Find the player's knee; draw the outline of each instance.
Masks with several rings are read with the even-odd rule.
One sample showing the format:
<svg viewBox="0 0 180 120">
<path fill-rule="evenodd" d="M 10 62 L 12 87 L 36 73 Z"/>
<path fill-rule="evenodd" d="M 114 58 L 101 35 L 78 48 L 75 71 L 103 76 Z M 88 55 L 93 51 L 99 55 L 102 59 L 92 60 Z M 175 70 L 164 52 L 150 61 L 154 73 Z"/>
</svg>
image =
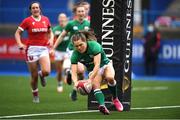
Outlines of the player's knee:
<svg viewBox="0 0 180 120">
<path fill-rule="evenodd" d="M 111 84 L 113 84 L 115 80 L 114 81 L 114 77 L 109 77 L 111 76 L 107 77 L 106 78 L 107 82 Z"/>
<path fill-rule="evenodd" d="M 84 70 L 85 72 L 84 68 L 78 68 L 78 74 L 84 74 Z"/>
<path fill-rule="evenodd" d="M 98 89 L 100 89 L 100 83 L 97 83 L 93 82 L 92 85 L 93 90 Z"/>
<path fill-rule="evenodd" d="M 84 65 L 83 64 L 79 64 L 78 62 L 78 74 L 83 74 L 85 71 Z"/>
<path fill-rule="evenodd" d="M 48 76 L 50 73 L 50 71 L 42 71 L 43 76 Z"/>
</svg>

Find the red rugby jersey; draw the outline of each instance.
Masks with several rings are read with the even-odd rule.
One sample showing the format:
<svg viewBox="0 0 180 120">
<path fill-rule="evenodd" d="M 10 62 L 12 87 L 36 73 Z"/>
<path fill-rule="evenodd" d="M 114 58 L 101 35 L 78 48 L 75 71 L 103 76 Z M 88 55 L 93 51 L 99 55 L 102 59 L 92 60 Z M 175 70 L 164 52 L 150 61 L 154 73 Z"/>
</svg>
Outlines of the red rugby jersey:
<svg viewBox="0 0 180 120">
<path fill-rule="evenodd" d="M 46 46 L 48 45 L 49 37 L 49 30 L 51 26 L 49 19 L 46 17 L 41 15 L 40 21 L 35 19 L 31 16 L 28 17 L 23 20 L 19 27 L 22 31 L 27 30 L 28 34 L 28 39 L 26 43 L 28 47 L 30 45 L 39 46 Z"/>
</svg>

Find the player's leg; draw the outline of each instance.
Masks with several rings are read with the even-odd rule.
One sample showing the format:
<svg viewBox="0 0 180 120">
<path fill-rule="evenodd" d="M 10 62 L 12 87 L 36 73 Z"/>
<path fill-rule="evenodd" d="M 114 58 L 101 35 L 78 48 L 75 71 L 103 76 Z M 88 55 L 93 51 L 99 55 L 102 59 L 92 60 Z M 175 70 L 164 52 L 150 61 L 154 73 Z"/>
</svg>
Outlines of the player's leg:
<svg viewBox="0 0 180 120">
<path fill-rule="evenodd" d="M 66 53 L 64 52 L 59 51 L 55 51 L 55 56 L 54 61 L 55 59 L 55 64 L 57 76 L 57 83 L 58 81 L 57 90 L 58 92 L 62 92 L 63 90 L 63 75 L 62 77 L 63 71 L 63 65 Z"/>
<path fill-rule="evenodd" d="M 94 92 L 94 95 L 99 105 L 98 110 L 99 108 L 99 111 L 106 115 L 108 115 L 110 113 L 108 109 L 106 107 L 104 101 L 105 97 L 104 99 L 104 94 L 102 92 L 100 88 L 100 84 L 102 79 L 102 77 L 99 73 L 95 78 L 95 79 L 92 80 L 92 84 Z"/>
<path fill-rule="evenodd" d="M 31 75 L 31 84 L 30 82 L 31 85 L 33 97 L 33 102 L 35 103 L 39 103 L 38 87 L 38 66 L 37 62 L 27 62 L 27 63 L 29 70 L 29 71 Z"/>
<path fill-rule="evenodd" d="M 56 61 L 55 62 L 56 69 L 57 75 L 57 80 L 58 84 L 57 89 L 58 92 L 63 92 L 63 82 L 62 77 L 63 69 L 62 65 L 63 67 L 63 60 L 59 61 L 60 60 Z"/>
<path fill-rule="evenodd" d="M 86 77 L 84 76 L 86 68 L 85 67 L 82 63 L 78 62 L 78 80 L 82 80 Z"/>
<path fill-rule="evenodd" d="M 38 56 L 38 52 L 37 52 L 39 48 L 34 46 L 30 46 L 27 48 L 26 55 L 26 60 L 29 70 L 29 71 L 31 75 L 31 85 L 33 97 L 33 102 L 35 103 L 39 103 L 38 87 L 38 58 L 39 60 Z"/>
<path fill-rule="evenodd" d="M 67 84 L 70 85 L 72 84 L 71 73 L 70 67 L 69 69 L 68 67 L 65 71 L 66 79 Z"/>
<path fill-rule="evenodd" d="M 104 70 L 104 76 L 108 83 L 108 88 L 110 91 L 112 95 L 113 96 L 112 101 L 118 111 L 121 111 L 119 112 L 123 111 L 123 106 L 119 100 L 117 94 L 117 89 L 116 80 L 114 79 L 115 73 L 114 69 L 111 63 L 109 63 Z"/>
<path fill-rule="evenodd" d="M 46 81 L 45 77 L 49 75 L 50 73 L 51 68 L 49 54 L 48 54 L 41 56 L 39 59 L 40 69 L 41 69 L 38 73 L 40 77 L 41 81 L 41 83 L 43 87 L 46 86 Z"/>
<path fill-rule="evenodd" d="M 66 80 L 67 84 L 70 85 L 72 84 L 71 73 L 71 67 L 70 69 L 71 64 L 70 59 L 66 59 L 64 62 L 65 65 L 67 65 L 69 66 L 66 66 L 65 70 Z M 70 50 L 68 47 L 66 51 L 67 51 L 67 58 L 71 58 L 73 51 L 74 50 Z"/>
<path fill-rule="evenodd" d="M 64 72 L 64 79 L 67 84 L 67 76 L 68 76 L 68 74 L 70 74 L 69 78 L 71 79 L 71 72 L 70 72 L 70 68 L 71 68 L 71 61 L 70 61 L 70 58 L 67 56 L 67 53 L 66 53 L 63 61 L 63 72 Z M 73 82 L 71 81 L 71 82 Z M 69 73 L 68 72 L 69 72 Z M 69 84 L 69 83 L 68 84 Z"/>
</svg>

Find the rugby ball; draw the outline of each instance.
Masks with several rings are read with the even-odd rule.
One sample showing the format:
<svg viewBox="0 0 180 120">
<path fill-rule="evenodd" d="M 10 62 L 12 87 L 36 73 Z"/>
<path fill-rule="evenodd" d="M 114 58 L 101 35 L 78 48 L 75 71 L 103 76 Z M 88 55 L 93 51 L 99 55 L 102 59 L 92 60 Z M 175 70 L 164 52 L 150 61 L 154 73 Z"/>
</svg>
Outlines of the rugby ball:
<svg viewBox="0 0 180 120">
<path fill-rule="evenodd" d="M 78 93 L 80 93 L 82 95 L 87 95 L 91 92 L 92 88 L 92 86 L 91 82 L 90 82 L 87 80 L 80 80 L 79 82 L 78 80 L 77 88 L 76 86 Z"/>
</svg>

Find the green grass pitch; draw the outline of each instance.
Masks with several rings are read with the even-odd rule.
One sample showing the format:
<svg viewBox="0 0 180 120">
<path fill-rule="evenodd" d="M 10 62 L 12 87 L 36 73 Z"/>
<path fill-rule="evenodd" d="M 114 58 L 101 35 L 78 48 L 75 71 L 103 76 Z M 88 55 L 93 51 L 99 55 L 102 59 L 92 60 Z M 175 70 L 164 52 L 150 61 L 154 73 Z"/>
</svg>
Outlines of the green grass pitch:
<svg viewBox="0 0 180 120">
<path fill-rule="evenodd" d="M 57 83 L 55 78 L 48 77 L 47 86 L 43 88 L 39 83 L 39 87 L 40 103 L 36 104 L 32 103 L 32 97 L 29 79 L 28 77 L 16 76 L 0 76 L 0 118 L 4 118 L 10 116 L 9 118 L 20 119 L 135 119 L 180 119 L 180 81 L 154 81 L 132 80 L 132 100 L 131 111 L 127 111 L 121 112 L 111 111 L 111 115 L 104 115 L 96 111 L 87 112 L 87 98 L 78 94 L 78 100 L 74 102 L 70 101 L 69 94 L 72 88 L 72 87 L 65 84 L 63 93 L 59 93 L 56 91 Z M 147 107 L 154 107 L 151 109 L 147 109 Z M 25 116 L 19 116 L 23 114 Z M 76 112 L 81 111 L 83 112 Z"/>
</svg>

